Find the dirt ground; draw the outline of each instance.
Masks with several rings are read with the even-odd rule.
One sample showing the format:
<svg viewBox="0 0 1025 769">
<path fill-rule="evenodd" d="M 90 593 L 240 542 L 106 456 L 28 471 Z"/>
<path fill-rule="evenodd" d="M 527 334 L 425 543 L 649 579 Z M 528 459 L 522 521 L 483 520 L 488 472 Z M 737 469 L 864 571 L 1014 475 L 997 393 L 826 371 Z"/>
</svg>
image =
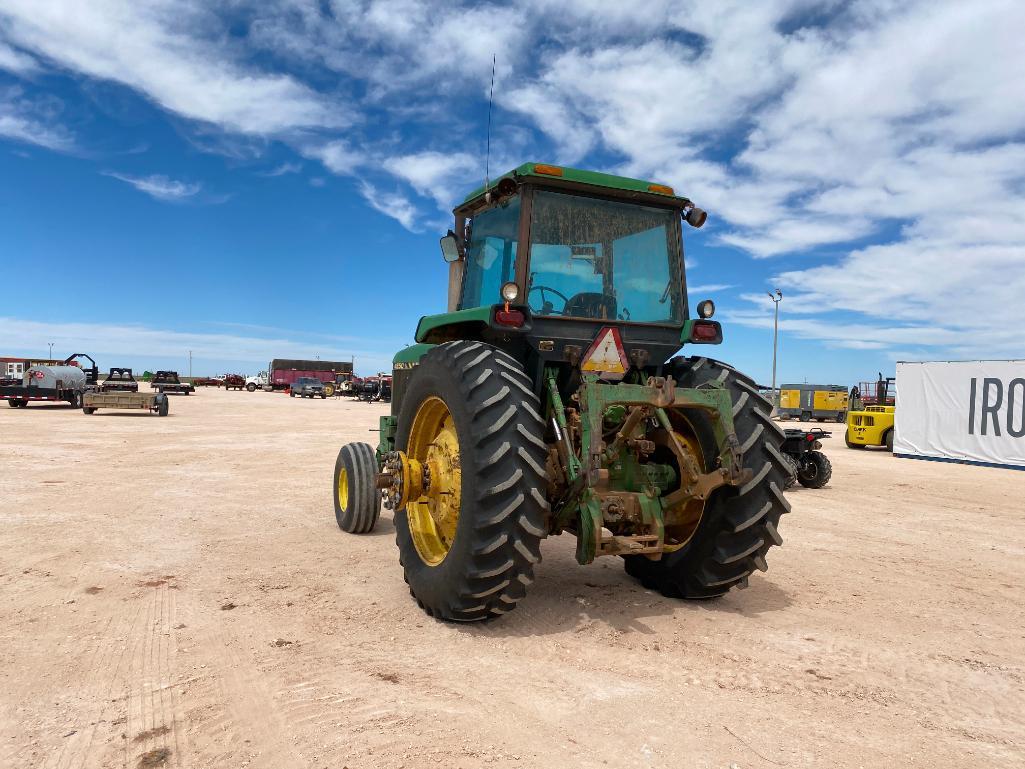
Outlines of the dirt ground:
<svg viewBox="0 0 1025 769">
<path fill-rule="evenodd" d="M 0 407 L 0 767 L 242 767 L 263 768 L 466 767 L 1010 767 L 1025 762 L 1025 473 L 902 459 L 845 448 L 841 428 L 825 447 L 835 469 L 830 487 L 791 492 L 793 511 L 780 526 L 786 544 L 770 553 L 768 573 L 754 575 L 749 588 L 712 603 L 685 603 L 646 591 L 626 576 L 618 558 L 577 567 L 569 535 L 546 542 L 537 580 L 517 611 L 487 624 L 463 626 L 435 622 L 420 612 L 403 583 L 388 510 L 371 536 L 345 535 L 334 524 L 330 487 L 334 458 L 343 441 L 377 442 L 371 429 L 387 406 L 291 399 L 279 394 L 203 390 L 192 397 L 172 397 L 170 417 L 102 411 L 92 417 L 63 406 Z"/>
</svg>

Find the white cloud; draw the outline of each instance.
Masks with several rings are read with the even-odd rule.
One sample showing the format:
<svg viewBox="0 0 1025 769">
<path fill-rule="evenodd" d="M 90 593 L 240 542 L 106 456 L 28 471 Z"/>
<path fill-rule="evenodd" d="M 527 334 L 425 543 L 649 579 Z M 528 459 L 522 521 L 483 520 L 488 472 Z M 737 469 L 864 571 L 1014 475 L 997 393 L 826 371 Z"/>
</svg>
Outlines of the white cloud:
<svg viewBox="0 0 1025 769">
<path fill-rule="evenodd" d="M 229 130 L 252 134 L 273 134 L 306 127 L 333 127 L 347 123 L 346 112 L 291 76 L 264 72 L 243 63 L 225 36 L 215 33 L 221 22 L 195 0 L 151 0 L 137 3 L 130 0 L 98 0 L 85 4 L 71 0 L 52 0 L 43 4 L 33 0 L 6 0 L 0 11 L 7 39 L 59 66 L 96 78 L 115 81 L 139 90 L 165 109 L 195 120 L 208 122 Z"/>
<path fill-rule="evenodd" d="M 141 191 L 159 200 L 174 202 L 180 202 L 192 197 L 199 193 L 202 187 L 200 183 L 188 183 L 172 179 L 166 176 L 158 174 L 143 177 L 139 177 L 113 172 L 104 172 L 104 174 L 129 184 Z"/>
<path fill-rule="evenodd" d="M 689 294 L 699 294 L 720 292 L 734 288 L 736 286 L 732 284 L 702 284 L 700 285 L 688 285 L 687 289 Z"/>
<path fill-rule="evenodd" d="M 271 170 L 262 174 L 267 177 L 277 177 L 300 172 L 304 166 L 300 163 L 285 162 L 280 164 Z"/>
<path fill-rule="evenodd" d="M 418 232 L 418 209 L 408 198 L 397 192 L 383 192 L 366 181 L 361 181 L 359 185 L 360 193 L 373 209 L 398 221 L 403 227 L 414 232 Z"/>
<path fill-rule="evenodd" d="M 74 150 L 74 139 L 70 132 L 58 124 L 62 104 L 58 100 L 51 98 L 43 98 L 33 99 L 25 97 L 21 88 L 10 87 L 0 90 L 0 137 L 44 147 L 56 151 L 69 152 Z"/>
<path fill-rule="evenodd" d="M 6 70 L 14 73 L 21 74 L 34 73 L 38 68 L 38 64 L 34 58 L 9 46 L 0 40 L 0 70 Z"/>
<path fill-rule="evenodd" d="M 483 175 L 483 161 L 466 153 L 444 153 L 428 151 L 422 153 L 389 157 L 383 161 L 383 167 L 393 175 L 408 182 L 421 195 L 431 197 L 443 207 L 451 207 L 456 201 L 459 191 L 464 190 L 473 172 L 478 171 Z"/>
</svg>

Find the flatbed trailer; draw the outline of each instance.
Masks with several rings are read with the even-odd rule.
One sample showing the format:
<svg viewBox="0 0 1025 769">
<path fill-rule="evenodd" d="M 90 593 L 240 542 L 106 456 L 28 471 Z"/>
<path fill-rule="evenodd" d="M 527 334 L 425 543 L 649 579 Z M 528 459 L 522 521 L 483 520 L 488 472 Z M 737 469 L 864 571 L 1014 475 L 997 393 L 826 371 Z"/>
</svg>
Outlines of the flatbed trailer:
<svg viewBox="0 0 1025 769">
<path fill-rule="evenodd" d="M 132 368 L 112 367 L 109 371 L 107 378 L 100 383 L 99 388 L 101 392 L 113 392 L 117 391 L 126 392 L 138 392 L 138 383 L 134 378 Z"/>
<path fill-rule="evenodd" d="M 148 410 L 162 417 L 168 415 L 169 405 L 167 396 L 163 393 L 147 392 L 86 392 L 82 398 L 82 409 L 84 414 L 91 415 L 100 409 L 131 410 Z"/>
<path fill-rule="evenodd" d="M 189 395 L 195 391 L 195 385 L 181 381 L 176 371 L 157 371 L 150 382 L 151 388 L 160 393 L 167 393 Z"/>
</svg>

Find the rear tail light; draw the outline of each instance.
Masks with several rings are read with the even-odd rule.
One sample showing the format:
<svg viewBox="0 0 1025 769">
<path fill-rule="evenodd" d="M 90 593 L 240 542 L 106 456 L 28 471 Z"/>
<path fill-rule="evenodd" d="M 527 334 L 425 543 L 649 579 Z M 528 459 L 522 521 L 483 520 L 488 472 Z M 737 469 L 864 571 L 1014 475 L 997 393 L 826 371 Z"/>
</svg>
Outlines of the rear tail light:
<svg viewBox="0 0 1025 769">
<path fill-rule="evenodd" d="M 514 309 L 498 309 L 495 313 L 495 322 L 500 325 L 518 328 L 523 326 L 525 322 L 525 316 L 522 311 Z"/>
<path fill-rule="evenodd" d="M 718 322 L 712 321 L 697 320 L 692 323 L 690 340 L 697 343 L 713 343 L 720 342 L 722 338 L 721 328 Z"/>
</svg>

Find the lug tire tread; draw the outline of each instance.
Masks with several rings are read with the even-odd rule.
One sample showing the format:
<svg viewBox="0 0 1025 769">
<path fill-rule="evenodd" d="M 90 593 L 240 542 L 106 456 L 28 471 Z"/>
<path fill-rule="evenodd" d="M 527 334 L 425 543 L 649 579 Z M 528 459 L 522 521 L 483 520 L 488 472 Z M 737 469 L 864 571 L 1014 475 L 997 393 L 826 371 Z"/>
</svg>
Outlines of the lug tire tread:
<svg viewBox="0 0 1025 769">
<path fill-rule="evenodd" d="M 656 561 L 637 556 L 624 558 L 626 570 L 647 588 L 671 597 L 710 598 L 721 596 L 733 588 L 747 587 L 747 577 L 754 571 L 767 569 L 766 555 L 770 548 L 781 544 L 778 528 L 780 517 L 791 510 L 782 490 L 791 471 L 789 464 L 779 450 L 783 440 L 783 432 L 770 418 L 772 407 L 770 401 L 760 394 L 754 381 L 726 364 L 704 357 L 675 359 L 666 366 L 681 387 L 699 387 L 717 383 L 729 390 L 733 404 L 735 430 L 739 444 L 745 448 L 742 464 L 753 472 L 752 479 L 738 489 L 722 488 L 709 503 L 697 530 L 686 545 Z"/>
<path fill-rule="evenodd" d="M 426 354 L 407 389 L 411 396 L 421 375 L 444 380 L 454 387 L 463 405 L 446 402 L 460 432 L 460 458 L 463 475 L 463 499 L 457 536 L 444 562 L 435 567 L 424 566 L 413 544 L 404 510 L 396 511 L 396 538 L 406 581 L 419 606 L 429 615 L 443 620 L 478 621 L 501 615 L 515 608 L 532 582 L 534 566 L 541 561 L 540 543 L 547 533 L 548 502 L 537 490 L 545 488 L 547 452 L 539 400 L 520 364 L 505 352 L 481 342 L 458 341 L 441 344 Z M 396 446 L 404 451 L 412 419 L 424 396 L 437 393 L 427 390 L 417 397 L 403 399 L 408 412 L 400 414 Z M 444 578 L 429 575 L 435 582 L 419 584 L 422 570 L 445 568 Z M 468 414 L 466 429 L 460 425 L 458 413 Z M 463 440 L 469 434 L 470 446 Z"/>
</svg>

